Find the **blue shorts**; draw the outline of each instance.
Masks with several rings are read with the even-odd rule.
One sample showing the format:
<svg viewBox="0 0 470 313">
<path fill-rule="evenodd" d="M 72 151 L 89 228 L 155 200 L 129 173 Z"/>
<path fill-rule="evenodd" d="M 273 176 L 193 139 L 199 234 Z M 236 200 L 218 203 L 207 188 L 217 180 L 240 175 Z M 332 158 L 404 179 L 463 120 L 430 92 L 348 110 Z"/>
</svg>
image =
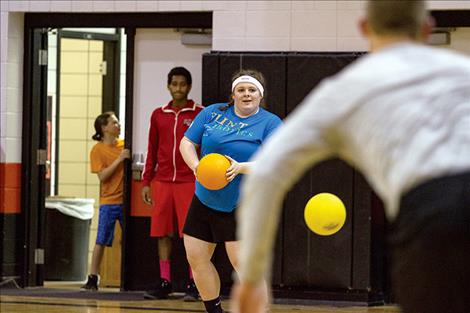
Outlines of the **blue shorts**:
<svg viewBox="0 0 470 313">
<path fill-rule="evenodd" d="M 119 220 L 122 229 L 123 213 L 123 204 L 109 204 L 107 205 L 101 205 L 99 211 L 98 231 L 97 232 L 96 244 L 101 245 L 112 246 L 113 239 L 114 235 L 115 224 L 116 220 Z"/>
</svg>

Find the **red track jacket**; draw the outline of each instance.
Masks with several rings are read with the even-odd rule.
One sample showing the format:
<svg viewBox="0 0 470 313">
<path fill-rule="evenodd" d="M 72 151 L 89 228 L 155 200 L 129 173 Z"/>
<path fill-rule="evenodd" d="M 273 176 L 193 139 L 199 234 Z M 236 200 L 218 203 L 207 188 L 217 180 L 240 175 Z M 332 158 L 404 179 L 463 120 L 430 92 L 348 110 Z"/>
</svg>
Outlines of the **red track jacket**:
<svg viewBox="0 0 470 313">
<path fill-rule="evenodd" d="M 193 182 L 195 179 L 193 171 L 187 166 L 182 157 L 179 150 L 179 145 L 182 138 L 196 116 L 204 108 L 198 105 L 192 100 L 188 100 L 187 105 L 177 112 L 172 107 L 172 101 L 165 106 L 155 109 L 151 115 L 147 155 L 143 176 L 143 185 L 148 187 L 153 179 L 166 182 Z"/>
</svg>

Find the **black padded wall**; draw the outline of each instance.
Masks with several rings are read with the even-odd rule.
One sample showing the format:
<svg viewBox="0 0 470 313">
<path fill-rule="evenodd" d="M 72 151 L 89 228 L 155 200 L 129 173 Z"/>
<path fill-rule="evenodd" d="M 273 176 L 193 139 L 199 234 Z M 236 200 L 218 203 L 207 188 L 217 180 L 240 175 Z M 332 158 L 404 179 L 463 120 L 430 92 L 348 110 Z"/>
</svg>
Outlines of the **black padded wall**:
<svg viewBox="0 0 470 313">
<path fill-rule="evenodd" d="M 0 225 L 1 230 L 0 235 L 0 281 L 7 279 L 15 279 L 21 283 L 21 274 L 24 267 L 24 262 L 23 258 L 24 252 L 24 221 L 21 214 L 2 214 L 0 216 Z"/>
<path fill-rule="evenodd" d="M 329 77 L 337 73 L 347 65 L 356 59 L 362 54 L 356 53 L 299 53 L 297 54 L 289 54 L 287 57 L 287 65 L 286 69 L 287 75 L 286 113 L 290 113 L 314 87 L 316 87 L 324 78 Z"/>
<path fill-rule="evenodd" d="M 202 88 L 202 105 L 206 106 L 210 104 L 220 102 L 225 100 L 228 98 L 222 98 L 219 94 L 219 54 L 204 54 L 202 61 L 202 72 L 203 76 L 201 90 Z"/>
<path fill-rule="evenodd" d="M 285 215 L 284 224 L 285 228 L 284 237 L 287 242 L 294 243 L 285 247 L 283 255 L 283 282 L 288 285 L 300 285 L 319 286 L 331 288 L 349 288 L 352 284 L 351 264 L 352 260 L 352 227 L 353 189 L 354 173 L 353 169 L 340 160 L 331 160 L 320 163 L 303 176 L 288 194 L 284 211 Z M 324 78 L 334 75 L 347 65 L 356 59 L 356 55 L 333 53 L 326 54 L 320 53 L 301 54 L 291 54 L 287 56 L 286 107 L 286 112 L 290 113 Z M 313 234 L 305 225 L 303 218 L 303 213 L 306 202 L 314 195 L 322 192 L 327 192 L 335 194 L 341 198 L 347 209 L 347 221 L 341 231 L 332 236 L 323 237 Z"/>
<path fill-rule="evenodd" d="M 273 267 L 273 288 L 275 296 L 329 300 L 350 300 L 370 303 L 380 298 L 384 291 L 384 224 L 383 207 L 374 195 L 370 187 L 356 170 L 337 158 L 325 161 L 315 166 L 299 180 L 287 195 L 277 237 L 275 256 Z M 337 73 L 347 65 L 362 55 L 361 53 L 297 53 L 211 52 L 203 56 L 203 105 L 227 101 L 230 94 L 231 76 L 240 68 L 260 70 L 267 79 L 267 98 L 268 109 L 282 118 L 289 114 L 321 80 Z M 303 219 L 303 213 L 306 202 L 314 195 L 321 192 L 329 192 L 338 195 L 347 206 L 347 220 L 341 231 L 331 236 L 323 237 L 313 234 L 306 226 Z M 220 248 L 214 259 L 221 274 L 223 285 L 227 289 L 231 283 L 231 267 L 227 260 L 219 255 Z"/>
<path fill-rule="evenodd" d="M 282 254 L 283 268 L 282 276 L 284 284 L 291 286 L 318 286 L 330 288 L 347 288 L 351 286 L 352 238 L 351 234 L 352 224 L 353 177 L 355 172 L 343 162 L 336 160 L 328 160 L 320 164 L 310 171 L 292 188 L 287 197 L 284 210 L 284 240 L 290 244 L 285 246 Z M 331 236 L 319 236 L 313 233 L 306 227 L 303 216 L 305 204 L 312 196 L 322 192 L 334 193 L 342 199 L 347 209 L 347 220 L 341 231 Z"/>
</svg>

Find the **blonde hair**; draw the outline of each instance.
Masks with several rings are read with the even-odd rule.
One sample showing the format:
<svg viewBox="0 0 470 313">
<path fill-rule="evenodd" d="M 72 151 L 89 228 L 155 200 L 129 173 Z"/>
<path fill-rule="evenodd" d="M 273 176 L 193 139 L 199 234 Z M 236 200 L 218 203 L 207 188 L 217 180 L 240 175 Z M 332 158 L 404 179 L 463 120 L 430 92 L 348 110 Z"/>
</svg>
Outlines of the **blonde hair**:
<svg viewBox="0 0 470 313">
<path fill-rule="evenodd" d="M 405 35 L 411 38 L 417 38 L 419 35 L 421 27 L 425 22 L 427 15 L 426 4 L 424 0 L 369 0 L 367 6 L 367 17 L 369 25 L 374 32 L 379 35 Z"/>
</svg>

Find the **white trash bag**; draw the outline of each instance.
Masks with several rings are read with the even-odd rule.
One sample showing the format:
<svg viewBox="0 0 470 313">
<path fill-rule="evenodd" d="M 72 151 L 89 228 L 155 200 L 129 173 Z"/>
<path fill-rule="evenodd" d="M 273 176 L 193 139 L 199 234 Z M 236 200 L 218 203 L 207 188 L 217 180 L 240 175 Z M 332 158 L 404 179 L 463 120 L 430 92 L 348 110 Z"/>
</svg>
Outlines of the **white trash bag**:
<svg viewBox="0 0 470 313">
<path fill-rule="evenodd" d="M 56 196 L 46 198 L 45 206 L 49 209 L 56 209 L 60 212 L 66 215 L 71 216 L 83 220 L 88 220 L 93 218 L 94 212 L 94 199 L 83 198 L 63 197 Z"/>
</svg>

